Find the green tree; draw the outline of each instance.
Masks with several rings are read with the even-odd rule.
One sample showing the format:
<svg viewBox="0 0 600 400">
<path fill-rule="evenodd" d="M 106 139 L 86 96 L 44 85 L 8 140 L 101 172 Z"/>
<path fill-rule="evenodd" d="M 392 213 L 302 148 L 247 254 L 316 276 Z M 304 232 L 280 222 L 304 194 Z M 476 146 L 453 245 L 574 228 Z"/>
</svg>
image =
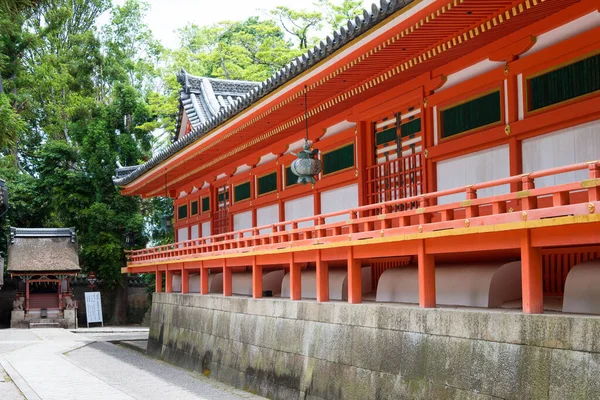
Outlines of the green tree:
<svg viewBox="0 0 600 400">
<path fill-rule="evenodd" d="M 270 15 L 275 19 L 286 32 L 297 39 L 299 48 L 303 50 L 308 48 L 311 43 L 310 37 L 311 31 L 319 31 L 322 26 L 322 15 L 319 11 L 300 10 L 296 10 L 283 6 L 279 6 L 270 11 Z"/>
<path fill-rule="evenodd" d="M 322 9 L 326 21 L 333 30 L 337 29 L 348 21 L 354 19 L 356 16 L 361 14 L 363 9 L 363 0 L 342 0 L 341 4 L 338 5 L 330 0 L 318 0 L 315 4 L 321 11 Z"/>
</svg>

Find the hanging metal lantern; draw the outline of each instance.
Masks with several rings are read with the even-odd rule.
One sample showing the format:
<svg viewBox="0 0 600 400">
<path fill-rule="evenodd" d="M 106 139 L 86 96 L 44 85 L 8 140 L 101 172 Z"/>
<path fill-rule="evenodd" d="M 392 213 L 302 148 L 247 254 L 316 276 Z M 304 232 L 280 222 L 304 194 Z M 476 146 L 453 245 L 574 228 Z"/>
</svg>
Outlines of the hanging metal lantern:
<svg viewBox="0 0 600 400">
<path fill-rule="evenodd" d="M 306 85 L 304 87 L 304 109 L 305 131 L 306 129 L 304 148 L 298 154 L 290 153 L 299 158 L 293 161 L 290 167 L 291 172 L 298 177 L 297 183 L 305 184 L 309 183 L 314 184 L 316 183 L 315 176 L 319 174 L 323 168 L 322 160 L 315 158 L 319 151 L 316 149 L 311 149 L 311 143 L 308 139 L 308 114 L 307 95 L 308 89 Z"/>
<path fill-rule="evenodd" d="M 298 176 L 297 183 L 305 184 L 309 182 L 313 184 L 316 183 L 315 176 L 319 174 L 323 168 L 322 160 L 315 158 L 319 151 L 316 149 L 311 149 L 311 143 L 305 140 L 304 149 L 297 154 L 291 153 L 299 158 L 293 161 L 290 167 L 291 172 Z"/>
</svg>

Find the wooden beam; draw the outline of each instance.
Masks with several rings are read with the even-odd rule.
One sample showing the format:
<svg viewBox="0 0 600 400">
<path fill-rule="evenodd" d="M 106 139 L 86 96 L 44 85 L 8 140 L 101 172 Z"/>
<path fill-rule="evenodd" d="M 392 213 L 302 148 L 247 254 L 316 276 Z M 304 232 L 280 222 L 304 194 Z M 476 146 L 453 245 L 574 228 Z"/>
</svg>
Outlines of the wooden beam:
<svg viewBox="0 0 600 400">
<path fill-rule="evenodd" d="M 293 253 L 290 256 L 290 300 L 301 300 L 301 264 L 294 262 Z"/>
<path fill-rule="evenodd" d="M 162 272 L 158 271 L 156 271 L 155 276 L 155 292 L 158 293 L 162 292 L 163 279 Z"/>
<path fill-rule="evenodd" d="M 419 241 L 417 258 L 418 260 L 418 278 L 419 300 L 419 304 L 421 308 L 435 308 L 436 306 L 435 266 L 434 256 L 431 254 L 427 254 L 425 240 Z"/>
<path fill-rule="evenodd" d="M 254 257 L 252 268 L 252 286 L 253 298 L 257 299 L 263 297 L 262 293 L 263 289 L 263 270 L 262 265 L 258 265 Z"/>
<path fill-rule="evenodd" d="M 184 294 L 189 293 L 189 270 L 182 268 L 181 271 L 181 293 Z"/>
<path fill-rule="evenodd" d="M 522 290 L 523 312 L 527 314 L 539 314 L 543 313 L 543 288 L 542 265 L 541 249 L 538 247 L 533 247 L 531 240 L 531 232 L 527 229 L 523 234 L 521 240 L 521 258 L 522 280 Z"/>
<path fill-rule="evenodd" d="M 348 290 L 348 302 L 351 304 L 358 304 L 362 302 L 362 282 L 361 259 L 355 259 L 353 255 L 353 249 L 351 246 L 348 250 L 347 261 L 347 266 L 348 270 L 347 274 Z"/>
<path fill-rule="evenodd" d="M 317 302 L 329 302 L 329 267 L 327 262 L 322 260 L 319 252 L 316 263 L 316 282 Z"/>
<path fill-rule="evenodd" d="M 205 295 L 209 293 L 209 269 L 205 267 L 201 267 L 200 272 L 200 277 L 201 295 Z"/>
</svg>

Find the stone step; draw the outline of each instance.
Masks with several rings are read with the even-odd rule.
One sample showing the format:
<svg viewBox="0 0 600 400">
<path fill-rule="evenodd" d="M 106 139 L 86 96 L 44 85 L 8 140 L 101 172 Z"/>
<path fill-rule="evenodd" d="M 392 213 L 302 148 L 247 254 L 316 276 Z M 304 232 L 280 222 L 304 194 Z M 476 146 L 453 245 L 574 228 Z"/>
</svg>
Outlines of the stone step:
<svg viewBox="0 0 600 400">
<path fill-rule="evenodd" d="M 30 322 L 29 325 L 30 328 L 60 328 L 60 324 L 57 322 Z"/>
</svg>

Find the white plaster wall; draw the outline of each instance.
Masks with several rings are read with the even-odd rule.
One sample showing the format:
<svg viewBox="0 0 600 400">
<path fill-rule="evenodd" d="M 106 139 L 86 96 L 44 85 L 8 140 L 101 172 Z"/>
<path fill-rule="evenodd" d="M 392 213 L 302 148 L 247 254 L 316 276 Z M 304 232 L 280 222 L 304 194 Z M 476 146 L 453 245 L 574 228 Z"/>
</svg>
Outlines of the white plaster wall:
<svg viewBox="0 0 600 400">
<path fill-rule="evenodd" d="M 600 314 L 600 260 L 592 260 L 575 265 L 568 273 L 565 285 L 563 304 L 563 312 L 591 314 Z"/>
<path fill-rule="evenodd" d="M 203 238 L 205 238 L 211 236 L 211 228 L 210 221 L 208 221 L 201 224 L 201 234 Z"/>
<path fill-rule="evenodd" d="M 600 121 L 595 121 L 579 125 L 529 139 L 522 142 L 523 172 L 525 173 L 583 162 L 591 161 L 600 159 Z M 535 187 L 542 187 L 568 183 L 588 178 L 588 172 L 584 170 L 535 179 Z"/>
<path fill-rule="evenodd" d="M 498 62 L 494 62 L 486 59 L 454 73 L 449 75 L 444 85 L 439 89 L 434 92 L 440 92 L 457 85 L 463 82 L 490 71 L 496 68 L 498 68 L 504 65 L 504 63 Z"/>
<path fill-rule="evenodd" d="M 436 296 L 437 304 L 479 307 L 497 307 L 506 302 L 521 299 L 521 265 L 518 261 L 507 263 L 471 263 L 436 266 Z M 416 265 L 386 270 L 380 278 L 377 290 L 376 301 L 387 302 L 418 303 L 418 273 Z"/>
<path fill-rule="evenodd" d="M 273 205 L 264 207 L 257 209 L 257 226 L 262 226 L 272 224 L 279 222 L 279 207 L 277 203 Z M 268 234 L 273 230 L 266 228 L 260 230 L 260 234 Z"/>
<path fill-rule="evenodd" d="M 252 272 L 232 273 L 232 294 L 245 295 L 252 296 Z M 263 271 L 263 291 L 270 290 L 272 291 L 273 295 L 277 295 L 281 292 L 282 282 L 284 275 L 284 270 L 276 270 L 274 271 Z"/>
<path fill-rule="evenodd" d="M 288 221 L 311 216 L 314 216 L 314 199 L 313 195 L 303 197 L 291 200 L 284 203 L 285 220 Z M 301 228 L 310 226 L 314 225 L 312 221 L 308 221 L 299 224 L 298 226 Z"/>
<path fill-rule="evenodd" d="M 329 269 L 329 296 L 330 300 L 347 300 L 347 269 Z M 316 299 L 316 271 L 314 270 L 301 270 L 301 297 L 304 299 Z M 362 294 L 370 293 L 371 287 L 371 267 L 363 267 L 361 276 L 362 280 Z M 290 298 L 290 275 L 288 272 L 283 278 L 281 286 L 281 298 Z"/>
<path fill-rule="evenodd" d="M 198 239 L 199 237 L 199 226 L 197 225 L 192 225 L 191 228 L 191 234 L 190 239 Z"/>
<path fill-rule="evenodd" d="M 600 13 L 595 11 L 577 19 L 543 34 L 539 35 L 536 39 L 536 44 L 529 50 L 520 57 L 522 59 L 543 49 L 577 35 L 600 26 Z"/>
<path fill-rule="evenodd" d="M 190 293 L 200 293 L 200 276 L 199 272 L 194 274 L 189 274 L 189 286 L 188 288 Z"/>
<path fill-rule="evenodd" d="M 321 194 L 321 213 L 324 214 L 347 209 L 358 207 L 358 184 L 353 184 L 351 185 L 342 187 L 323 192 Z M 334 217 L 327 218 L 325 222 L 329 223 L 345 221 L 350 217 L 346 214 Z"/>
<path fill-rule="evenodd" d="M 246 211 L 246 212 L 235 214 L 233 217 L 233 230 L 235 231 L 245 229 L 252 228 L 252 211 Z M 243 235 L 246 236 L 251 236 L 250 232 Z"/>
<path fill-rule="evenodd" d="M 180 242 L 186 241 L 189 239 L 188 236 L 188 229 L 186 226 L 185 228 L 181 228 L 177 230 L 177 240 L 175 241 Z M 182 249 L 183 245 L 182 245 L 177 246 Z"/>
<path fill-rule="evenodd" d="M 356 126 L 356 122 L 350 122 L 346 120 L 343 121 L 338 123 L 327 128 L 325 133 L 321 139 L 321 140 L 331 136 L 333 136 L 339 133 L 343 132 Z"/>
<path fill-rule="evenodd" d="M 437 190 L 443 190 L 456 188 L 466 186 L 472 184 L 485 182 L 510 176 L 510 172 L 509 145 L 503 145 L 443 161 L 437 163 Z M 487 189 L 478 190 L 478 198 L 508 193 L 510 189 L 509 184 Z M 467 198 L 463 192 L 458 194 L 441 197 L 438 204 L 445 204 L 453 202 L 465 200 Z"/>
</svg>

